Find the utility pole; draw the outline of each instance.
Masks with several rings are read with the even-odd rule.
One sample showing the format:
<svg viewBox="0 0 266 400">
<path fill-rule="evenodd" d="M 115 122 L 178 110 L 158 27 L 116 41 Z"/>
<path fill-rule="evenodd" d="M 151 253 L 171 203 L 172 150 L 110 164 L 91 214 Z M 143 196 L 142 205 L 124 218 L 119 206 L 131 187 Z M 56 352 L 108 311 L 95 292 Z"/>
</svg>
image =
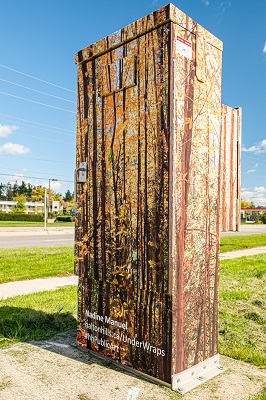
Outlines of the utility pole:
<svg viewBox="0 0 266 400">
<path fill-rule="evenodd" d="M 47 190 L 45 187 L 44 194 L 44 228 L 45 232 L 47 230 L 46 226 L 47 218 Z"/>
</svg>

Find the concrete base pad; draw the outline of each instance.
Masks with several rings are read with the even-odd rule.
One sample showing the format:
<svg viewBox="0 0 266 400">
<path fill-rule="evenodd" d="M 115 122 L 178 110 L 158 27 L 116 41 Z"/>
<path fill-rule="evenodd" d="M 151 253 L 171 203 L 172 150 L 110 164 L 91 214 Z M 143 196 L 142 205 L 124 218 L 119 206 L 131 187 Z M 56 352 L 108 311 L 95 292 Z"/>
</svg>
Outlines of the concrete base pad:
<svg viewBox="0 0 266 400">
<path fill-rule="evenodd" d="M 0 399 L 18 400 L 71 400 L 75 399 L 98 400 L 204 400 L 248 400 L 249 396 L 253 397 L 260 393 L 266 385 L 266 371 L 246 363 L 220 356 L 220 363 L 228 368 L 225 372 L 206 382 L 182 396 L 178 393 L 154 383 L 149 382 L 108 362 L 108 359 L 102 360 L 76 348 L 75 343 L 75 331 L 71 331 L 46 340 L 32 343 L 22 343 L 0 350 Z"/>
</svg>

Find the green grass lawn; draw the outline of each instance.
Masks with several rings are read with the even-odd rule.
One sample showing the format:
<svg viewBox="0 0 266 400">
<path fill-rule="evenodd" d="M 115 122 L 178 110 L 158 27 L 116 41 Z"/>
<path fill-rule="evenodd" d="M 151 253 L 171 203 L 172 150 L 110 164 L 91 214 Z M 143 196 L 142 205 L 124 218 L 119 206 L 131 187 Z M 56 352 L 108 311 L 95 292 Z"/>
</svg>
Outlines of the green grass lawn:
<svg viewBox="0 0 266 400">
<path fill-rule="evenodd" d="M 75 329 L 77 325 L 77 287 L 68 287 L 53 291 L 49 291 L 22 296 L 16 296 L 16 297 L 0 301 L 0 347 L 4 347 L 11 344 L 21 341 L 34 340 L 47 338 L 57 333 L 65 331 L 69 329 Z"/>
<path fill-rule="evenodd" d="M 36 222 L 16 221 L 0 221 L 0 228 L 3 227 L 42 227 L 44 226 L 44 222 Z M 69 227 L 74 226 L 74 222 L 56 222 L 52 223 L 47 223 L 47 227 Z"/>
<path fill-rule="evenodd" d="M 237 359 L 245 361 L 261 367 L 266 368 L 266 262 L 266 254 L 262 254 L 254 256 L 221 261 L 219 308 L 219 352 L 224 355 Z"/>
<path fill-rule="evenodd" d="M 252 235 L 248 235 L 242 236 L 243 235 L 235 236 L 222 236 L 220 239 L 220 251 L 221 253 L 226 252 L 237 250 L 242 250 L 256 247 L 265 246 L 266 246 L 266 234 L 256 234 Z"/>
<path fill-rule="evenodd" d="M 8 249 L 0 249 L 0 283 L 4 283 L 14 281 L 47 277 L 58 276 L 66 276 L 74 273 L 74 250 L 73 246 L 63 246 L 61 247 L 24 248 Z"/>
<path fill-rule="evenodd" d="M 249 400 L 266 400 L 266 388 L 265 388 L 262 394 L 255 397 L 249 397 Z"/>
</svg>

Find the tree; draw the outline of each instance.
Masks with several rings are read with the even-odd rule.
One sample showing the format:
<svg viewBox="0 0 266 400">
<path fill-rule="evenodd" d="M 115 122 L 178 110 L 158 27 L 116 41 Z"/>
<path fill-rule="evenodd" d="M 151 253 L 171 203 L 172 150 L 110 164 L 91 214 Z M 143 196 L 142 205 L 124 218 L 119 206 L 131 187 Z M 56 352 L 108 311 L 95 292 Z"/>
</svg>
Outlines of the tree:
<svg viewBox="0 0 266 400">
<path fill-rule="evenodd" d="M 36 188 L 32 189 L 31 197 L 31 201 L 36 202 L 43 202 L 44 200 L 44 196 L 45 188 L 41 186 L 37 186 Z M 61 202 L 62 201 L 62 197 L 60 193 L 56 193 L 51 190 L 47 189 L 47 194 L 49 197 L 49 201 L 51 201 L 56 200 Z"/>
<path fill-rule="evenodd" d="M 33 189 L 31 195 L 30 200 L 34 202 L 43 202 L 44 200 L 44 196 L 45 188 L 41 186 L 37 186 L 37 187 Z"/>
<path fill-rule="evenodd" d="M 1 182 L 0 187 L 0 199 L 3 200 L 4 199 L 5 185 L 4 186 Z"/>
<path fill-rule="evenodd" d="M 56 193 L 48 190 L 49 194 L 50 193 L 49 197 L 50 195 L 50 200 L 56 200 L 62 202 L 62 195 L 60 193 Z"/>
<path fill-rule="evenodd" d="M 241 200 L 241 209 L 243 210 L 251 208 L 255 208 L 255 204 L 253 202 L 249 202 L 247 201 Z M 250 211 L 245 211 L 244 215 L 246 218 L 250 215 Z"/>
<path fill-rule="evenodd" d="M 242 200 L 241 201 L 241 209 L 249 208 L 253 208 L 255 207 L 254 203 Z"/>
<path fill-rule="evenodd" d="M 264 212 L 261 216 L 261 221 L 264 223 L 262 224 L 266 224 L 266 212 Z"/>
<path fill-rule="evenodd" d="M 30 183 L 26 184 L 23 180 L 20 185 L 16 182 L 12 184 L 12 183 L 8 182 L 7 184 L 0 184 L 0 199 L 3 200 L 13 200 L 15 196 L 20 195 L 24 195 L 26 196 L 26 200 L 29 201 L 30 200 L 32 191 L 35 187 L 30 184 Z"/>
<path fill-rule="evenodd" d="M 26 196 L 24 195 L 18 195 L 16 196 L 12 199 L 18 203 L 14 206 L 14 212 L 21 213 L 25 212 L 27 208 L 25 202 L 26 204 Z"/>
<path fill-rule="evenodd" d="M 19 193 L 18 188 L 18 184 L 16 180 L 14 184 L 13 183 L 13 188 L 11 184 L 12 190 L 12 198 L 13 200 L 15 196 L 16 197 Z"/>
<path fill-rule="evenodd" d="M 64 196 L 63 199 L 65 202 L 71 202 L 74 198 L 74 193 L 71 193 L 70 190 L 67 190 L 67 191 Z"/>
<path fill-rule="evenodd" d="M 26 196 L 28 201 L 29 200 L 30 200 L 32 192 L 33 188 L 34 190 L 34 185 L 33 187 L 30 183 L 26 184 L 23 180 L 21 184 L 21 185 L 18 186 L 18 194 L 22 194 Z"/>
<path fill-rule="evenodd" d="M 13 187 L 11 183 L 9 181 L 5 186 L 5 200 L 10 201 L 12 200 L 13 196 Z"/>
</svg>

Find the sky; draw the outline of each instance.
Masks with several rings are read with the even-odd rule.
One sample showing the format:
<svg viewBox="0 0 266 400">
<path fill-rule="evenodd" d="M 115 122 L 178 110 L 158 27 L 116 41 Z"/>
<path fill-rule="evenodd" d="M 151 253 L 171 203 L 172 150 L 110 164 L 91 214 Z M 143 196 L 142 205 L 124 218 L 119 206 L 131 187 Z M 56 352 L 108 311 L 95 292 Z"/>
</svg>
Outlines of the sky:
<svg viewBox="0 0 266 400">
<path fill-rule="evenodd" d="M 1 19 L 0 34 L 0 183 L 28 182 L 34 185 L 50 186 L 54 191 L 64 194 L 68 190 L 73 191 L 73 177 L 75 166 L 76 94 L 77 82 L 77 68 L 74 63 L 75 53 L 106 36 L 167 4 L 166 0 L 97 0 L 38 0 L 0 0 Z M 222 103 L 232 107 L 242 107 L 242 163 L 241 198 L 258 206 L 266 206 L 266 26 L 266 0 L 174 0 L 172 3 L 221 40 L 224 45 L 223 56 Z"/>
</svg>

